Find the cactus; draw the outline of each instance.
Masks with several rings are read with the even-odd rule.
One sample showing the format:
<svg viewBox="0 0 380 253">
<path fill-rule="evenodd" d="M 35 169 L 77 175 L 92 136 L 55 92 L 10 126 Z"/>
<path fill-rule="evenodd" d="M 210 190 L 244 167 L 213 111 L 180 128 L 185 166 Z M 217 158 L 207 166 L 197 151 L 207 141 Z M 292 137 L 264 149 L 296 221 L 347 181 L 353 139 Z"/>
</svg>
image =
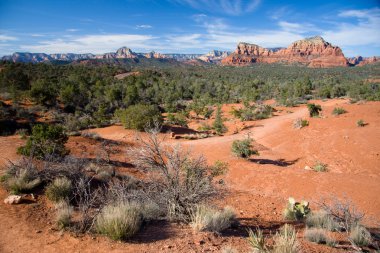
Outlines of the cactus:
<svg viewBox="0 0 380 253">
<path fill-rule="evenodd" d="M 286 208 L 284 211 L 284 215 L 285 219 L 292 220 L 303 220 L 310 212 L 309 203 L 306 201 L 296 202 L 294 198 L 290 197 Z"/>
</svg>

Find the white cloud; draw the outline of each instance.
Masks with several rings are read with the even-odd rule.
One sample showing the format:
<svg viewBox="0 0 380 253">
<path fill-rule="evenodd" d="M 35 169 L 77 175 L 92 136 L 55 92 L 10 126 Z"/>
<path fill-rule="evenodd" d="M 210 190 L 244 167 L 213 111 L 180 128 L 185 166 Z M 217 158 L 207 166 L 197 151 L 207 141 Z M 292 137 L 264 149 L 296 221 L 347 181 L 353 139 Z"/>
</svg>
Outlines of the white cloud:
<svg viewBox="0 0 380 253">
<path fill-rule="evenodd" d="M 66 29 L 67 32 L 78 32 L 79 30 L 80 29 L 69 28 L 71 29 Z"/>
<path fill-rule="evenodd" d="M 349 10 L 343 11 L 338 14 L 338 17 L 345 19 L 348 18 L 355 19 L 355 22 L 344 22 L 338 23 L 336 28 L 328 30 L 322 33 L 322 36 L 329 41 L 335 44 L 343 47 L 356 46 L 371 45 L 380 46 L 380 8 L 373 8 L 375 9 L 359 10 Z"/>
<path fill-rule="evenodd" d="M 2 34 L 0 34 L 0 42 L 13 41 L 17 40 L 19 39 L 15 37 Z"/>
</svg>

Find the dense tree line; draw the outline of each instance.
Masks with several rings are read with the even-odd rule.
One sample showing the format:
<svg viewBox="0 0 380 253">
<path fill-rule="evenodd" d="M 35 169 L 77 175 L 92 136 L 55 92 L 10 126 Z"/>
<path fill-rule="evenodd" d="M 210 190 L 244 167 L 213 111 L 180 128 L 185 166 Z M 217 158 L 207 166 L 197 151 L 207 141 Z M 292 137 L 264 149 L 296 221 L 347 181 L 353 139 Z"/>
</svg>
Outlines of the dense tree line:
<svg viewBox="0 0 380 253">
<path fill-rule="evenodd" d="M 181 64 L 170 64 L 166 62 L 161 65 L 144 63 L 143 65 L 119 62 L 115 63 L 108 62 L 93 64 L 29 64 L 0 62 L 0 99 L 5 100 L 12 100 L 16 106 L 18 102 L 30 100 L 48 110 L 55 110 L 61 113 L 56 115 L 56 121 L 65 122 L 66 127 L 73 123 L 72 130 L 83 128 L 89 125 L 102 125 L 110 122 L 116 110 L 139 104 L 156 105 L 161 111 L 174 112 L 189 108 L 189 100 L 203 106 L 220 103 L 247 101 L 254 101 L 275 98 L 279 103 L 291 106 L 308 98 L 330 98 L 344 96 L 349 96 L 354 99 L 380 100 L 380 95 L 379 78 L 380 64 L 369 65 L 362 67 L 346 68 L 313 69 L 300 66 L 288 66 L 277 64 L 260 64 L 248 67 L 224 67 L 212 65 L 196 66 Z M 114 75 L 135 70 L 140 74 L 129 76 L 121 80 L 116 79 Z M 0 106 L 1 115 L 7 113 L 4 106 Z"/>
</svg>

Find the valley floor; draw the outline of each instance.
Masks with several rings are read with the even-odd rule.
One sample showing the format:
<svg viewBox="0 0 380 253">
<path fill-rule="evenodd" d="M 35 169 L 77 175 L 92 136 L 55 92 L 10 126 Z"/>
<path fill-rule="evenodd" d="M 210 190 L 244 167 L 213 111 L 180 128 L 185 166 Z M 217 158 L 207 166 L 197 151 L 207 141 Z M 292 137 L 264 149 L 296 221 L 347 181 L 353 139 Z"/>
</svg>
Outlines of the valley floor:
<svg viewBox="0 0 380 253">
<path fill-rule="evenodd" d="M 304 199 L 310 201 L 312 209 L 317 209 L 317 203 L 334 198 L 345 198 L 352 201 L 359 210 L 366 213 L 366 222 L 369 227 L 379 227 L 380 221 L 380 120 L 380 102 L 367 102 L 359 104 L 350 104 L 347 100 L 337 99 L 317 102 L 322 105 L 322 118 L 309 118 L 306 106 L 287 108 L 279 108 L 273 117 L 264 120 L 242 123 L 232 118 L 229 112 L 231 105 L 222 106 L 229 131 L 226 135 L 197 140 L 173 140 L 166 134 L 168 144 L 180 143 L 189 148 L 196 154 L 203 154 L 210 164 L 217 160 L 228 162 L 230 171 L 223 177 L 229 192 L 215 203 L 221 206 L 229 205 L 235 208 L 242 225 L 241 229 L 232 229 L 220 236 L 204 233 L 196 234 L 186 226 L 163 223 L 156 223 L 146 227 L 129 243 L 116 243 L 99 236 L 93 237 L 89 235 L 78 237 L 54 230 L 53 220 L 54 210 L 42 196 L 36 204 L 23 204 L 9 207 L 0 202 L 0 252 L 196 252 L 219 252 L 225 246 L 231 245 L 241 252 L 248 252 L 245 228 L 260 226 L 266 232 L 273 231 L 283 224 L 282 211 L 289 197 L 294 197 L 298 200 Z M 235 158 L 230 150 L 233 141 L 244 138 L 248 134 L 254 139 L 260 155 L 247 160 Z M 119 126 L 89 130 L 99 134 L 102 138 L 129 143 L 134 141 L 134 133 Z M 24 143 L 18 136 L 0 137 L 0 165 L 5 163 L 7 159 L 17 159 L 16 148 Z M 68 146 L 76 156 L 86 149 L 86 154 L 93 155 L 96 144 L 82 137 L 71 137 Z M 303 252 L 344 252 L 344 250 L 310 243 L 302 239 L 302 231 L 298 235 Z M 328 164 L 328 172 L 315 172 L 311 170 L 304 170 L 306 166 L 312 167 L 317 161 Z M 293 121 L 299 117 L 309 120 L 310 126 L 300 129 L 293 129 Z M 128 162 L 124 151 L 120 150 L 112 159 L 122 162 Z M 348 112 L 338 116 L 332 115 L 333 107 L 343 107 Z M 119 168 L 138 177 L 143 174 L 133 168 Z M 364 127 L 357 127 L 356 123 L 360 118 L 369 124 Z M 1 188 L 0 199 L 6 198 L 6 192 Z M 233 134 L 235 127 L 240 129 L 237 134 Z M 190 127 L 195 126 L 198 122 L 191 122 Z"/>
</svg>

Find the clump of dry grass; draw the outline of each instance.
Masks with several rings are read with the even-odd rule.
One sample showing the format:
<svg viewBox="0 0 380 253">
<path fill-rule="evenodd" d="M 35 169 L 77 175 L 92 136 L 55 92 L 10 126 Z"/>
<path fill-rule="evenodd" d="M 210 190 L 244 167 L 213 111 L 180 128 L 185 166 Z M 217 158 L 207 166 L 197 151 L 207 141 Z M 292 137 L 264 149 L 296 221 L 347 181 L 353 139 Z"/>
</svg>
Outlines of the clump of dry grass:
<svg viewBox="0 0 380 253">
<path fill-rule="evenodd" d="M 193 229 L 197 231 L 208 231 L 218 233 L 230 227 L 235 220 L 235 213 L 231 207 L 226 207 L 221 211 L 202 205 L 198 205 L 193 212 L 191 218 L 191 222 L 190 224 Z"/>
<path fill-rule="evenodd" d="M 56 178 L 51 184 L 49 184 L 46 190 L 46 195 L 49 200 L 56 202 L 58 202 L 68 198 L 71 193 L 72 189 L 72 184 L 70 180 L 64 177 L 60 178 Z"/>
<path fill-rule="evenodd" d="M 135 203 L 119 203 L 105 206 L 101 212 L 98 216 L 96 220 L 96 228 L 99 233 L 107 236 L 114 240 L 121 240 L 129 238 L 136 234 L 141 227 L 142 221 L 141 206 Z"/>
<path fill-rule="evenodd" d="M 305 231 L 304 236 L 308 241 L 313 242 L 319 244 L 326 244 L 330 246 L 334 246 L 335 245 L 335 241 L 329 237 L 325 230 L 320 228 L 307 228 Z"/>
<path fill-rule="evenodd" d="M 361 247 L 370 245 L 372 241 L 372 238 L 370 232 L 363 226 L 359 224 L 356 224 L 351 228 L 349 236 L 350 240 L 356 245 Z"/>
<path fill-rule="evenodd" d="M 73 209 L 68 203 L 67 201 L 60 201 L 55 205 L 56 211 L 57 209 L 56 217 L 56 221 L 58 228 L 63 229 L 69 226 L 70 226 Z"/>
<path fill-rule="evenodd" d="M 11 176 L 6 176 L 4 180 L 6 186 L 12 193 L 17 194 L 30 191 L 39 185 L 41 182 L 40 178 L 31 173 L 30 170 L 26 169 L 22 169 L 18 171 L 17 171 L 15 175 Z"/>
<path fill-rule="evenodd" d="M 313 212 L 309 214 L 306 218 L 305 222 L 308 227 L 319 228 L 325 229 L 329 231 L 335 231 L 339 229 L 339 224 L 335 221 L 331 215 L 324 211 L 316 211 L 318 212 Z"/>
<path fill-rule="evenodd" d="M 295 253 L 299 252 L 299 248 L 297 240 L 297 235 L 295 229 L 292 225 L 286 224 L 275 234 L 274 238 L 274 243 L 271 249 L 267 246 L 264 235 L 260 229 L 257 229 L 255 233 L 251 230 L 248 231 L 249 234 L 248 241 L 254 253 Z"/>
<path fill-rule="evenodd" d="M 297 253 L 299 248 L 297 240 L 297 235 L 295 229 L 292 225 L 286 224 L 285 224 L 275 236 L 274 239 L 274 246 L 272 252 L 275 253 Z"/>
</svg>

